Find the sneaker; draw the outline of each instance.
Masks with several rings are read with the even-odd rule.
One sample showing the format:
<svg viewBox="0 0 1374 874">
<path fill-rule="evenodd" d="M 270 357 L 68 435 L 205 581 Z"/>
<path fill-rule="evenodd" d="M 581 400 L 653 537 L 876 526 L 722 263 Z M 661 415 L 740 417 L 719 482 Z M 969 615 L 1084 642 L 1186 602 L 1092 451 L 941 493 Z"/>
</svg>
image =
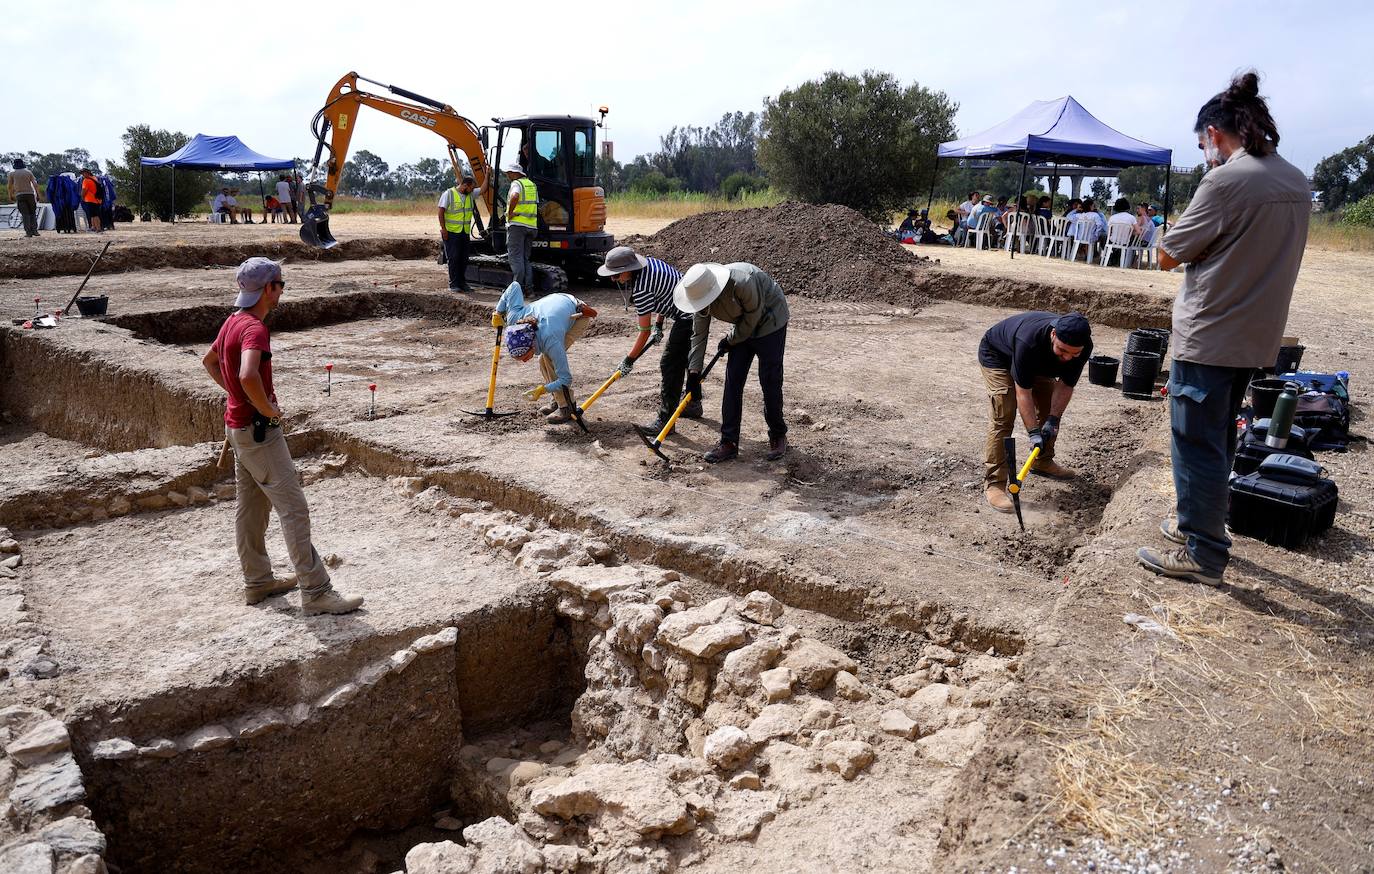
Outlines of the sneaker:
<svg viewBox="0 0 1374 874">
<path fill-rule="evenodd" d="M 1140 548 L 1137 552 L 1137 558 L 1140 564 L 1158 574 L 1212 586 L 1220 586 L 1222 578 L 1221 573 L 1213 573 L 1205 570 L 1193 559 L 1186 548 L 1161 553 L 1148 548 Z"/>
<path fill-rule="evenodd" d="M 698 399 L 694 399 L 685 407 L 681 417 L 694 420 L 702 418 L 704 414 L 702 402 Z"/>
<path fill-rule="evenodd" d="M 363 604 L 364 598 L 360 596 L 344 596 L 332 588 L 313 596 L 302 595 L 302 613 L 307 616 L 322 614 L 340 615 L 355 611 Z"/>
<path fill-rule="evenodd" d="M 669 418 L 660 416 L 651 422 L 640 426 L 641 430 L 651 436 L 656 437 L 667 424 Z"/>
<path fill-rule="evenodd" d="M 246 605 L 252 606 L 276 595 L 293 590 L 297 587 L 297 579 L 295 574 L 261 583 L 245 584 L 244 593 Z"/>
<path fill-rule="evenodd" d="M 1178 527 L 1177 519 L 1173 518 L 1167 518 L 1162 520 L 1159 527 L 1162 535 L 1168 540 L 1175 543 L 1186 546 L 1187 544 L 1187 537 L 1181 534 Z"/>
<path fill-rule="evenodd" d="M 782 459 L 787 453 L 790 447 L 786 435 L 775 438 L 770 438 L 769 443 L 769 450 L 766 455 L 766 460 L 771 461 L 776 461 Z"/>
<path fill-rule="evenodd" d="M 560 406 L 554 411 L 546 416 L 546 422 L 552 425 L 563 424 L 572 421 L 573 417 L 572 407 Z"/>
<path fill-rule="evenodd" d="M 989 506 L 996 511 L 1004 513 L 1011 513 L 1014 509 L 1013 500 L 1003 486 L 993 485 L 987 487 L 985 491 L 985 497 Z"/>
<path fill-rule="evenodd" d="M 1075 477 L 1076 473 L 1070 469 L 1062 466 L 1051 459 L 1038 460 L 1031 470 L 1033 474 L 1057 480 L 1067 480 Z"/>
<path fill-rule="evenodd" d="M 704 457 L 705 461 L 713 464 L 735 459 L 738 455 L 738 447 L 736 443 L 722 440 L 718 445 L 706 453 Z"/>
</svg>

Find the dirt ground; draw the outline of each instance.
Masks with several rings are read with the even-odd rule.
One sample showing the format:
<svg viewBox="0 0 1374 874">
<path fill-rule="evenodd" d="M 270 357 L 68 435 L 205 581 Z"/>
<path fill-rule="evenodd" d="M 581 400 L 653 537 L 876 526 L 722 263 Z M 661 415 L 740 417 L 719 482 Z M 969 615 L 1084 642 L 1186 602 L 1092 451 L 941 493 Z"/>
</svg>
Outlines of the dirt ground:
<svg viewBox="0 0 1374 874">
<path fill-rule="evenodd" d="M 249 609 L 236 602 L 228 502 L 155 510 L 53 529 L 14 525 L 26 559 L 21 580 L 31 621 L 46 632 L 63 673 L 54 679 L 5 681 L 17 701 L 53 696 L 71 714 L 117 709 L 137 698 L 253 671 L 475 608 L 535 579 L 492 564 L 443 518 L 416 512 L 397 475 L 606 537 L 626 553 L 737 592 L 764 587 L 790 606 L 830 618 L 817 633 L 861 662 L 865 681 L 880 684 L 917 668 L 908 636 L 1024 660 L 1024 684 L 990 711 L 986 743 L 955 780 L 911 809 L 939 825 L 920 859 L 864 860 L 874 870 L 1366 871 L 1374 852 L 1374 792 L 1369 701 L 1374 699 L 1374 476 L 1364 443 L 1318 456 L 1342 491 L 1335 528 L 1295 553 L 1240 537 L 1222 589 L 1171 583 L 1135 566 L 1137 545 L 1164 546 L 1155 528 L 1172 507 L 1166 407 L 1082 382 L 1065 418 L 1058 459 L 1081 473 L 1068 484 L 1035 480 L 1025 489 L 1025 534 L 980 501 L 985 397 L 973 360 L 985 327 L 1019 308 L 1080 303 L 1095 319 L 1096 350 L 1119 355 L 1128 328 L 1165 319 L 1180 277 L 936 247 L 911 301 L 793 298 L 785 401 L 794 449 L 784 462 L 767 464 L 758 386 L 747 389 L 741 461 L 715 468 L 700 461 L 716 437 L 719 376 L 707 381 L 707 418 L 682 424 L 664 448 L 678 462 L 669 470 L 651 459 L 630 426 L 654 417 L 658 368 L 647 358 L 588 412 L 589 435 L 544 425 L 518 394 L 538 380 L 534 366 L 502 362 L 495 406 L 519 415 L 489 424 L 463 414 L 483 406 L 491 338 L 483 316 L 497 290 L 478 290 L 473 305 L 452 301 L 432 260 L 389 256 L 385 243 L 352 261 L 287 261 L 294 329 L 274 333 L 274 376 L 292 431 L 325 440 L 300 462 L 347 457 L 347 471 L 309 486 L 320 551 L 338 554 L 337 583 L 370 599 L 363 616 L 304 627 L 284 604 Z M 76 319 L 43 334 L 2 338 L 7 375 L 21 356 L 42 355 L 166 391 L 167 405 L 139 411 L 162 422 L 161 451 L 213 456 L 216 394 L 197 361 L 228 303 L 233 268 L 215 258 L 203 265 L 95 274 L 86 293 L 109 294 L 111 323 Z M 10 423 L 0 435 L 4 489 L 29 495 L 33 506 L 93 471 L 62 459 L 140 467 L 135 458 L 62 430 L 95 390 L 56 381 L 49 387 L 0 385 Z M 1367 430 L 1360 387 L 1370 369 L 1374 298 L 1361 288 L 1374 256 L 1308 250 L 1287 329 L 1305 344 L 1304 368 L 1351 371 L 1357 433 Z M 618 290 L 574 289 L 602 311 L 597 326 L 570 354 L 581 397 L 612 372 L 634 336 Z M 34 246 L 58 252 L 104 245 L 206 245 L 229 233 L 288 239 L 295 228 L 133 225 L 101 238 L 44 236 Z M 79 274 L 34 278 L 0 269 L 0 313 L 15 319 L 74 292 Z M 386 241 L 434 235 L 426 218 L 337 217 L 335 235 Z M 794 861 L 807 852 L 802 830 L 764 831 L 752 852 Z M 1163 632 L 1144 632 L 1122 621 L 1130 613 L 1159 619 Z M 756 861 L 743 844 L 719 856 L 741 866 Z M 653 223 L 611 225 L 616 234 L 651 233 Z M 369 418 L 369 384 L 377 384 L 376 415 Z"/>
</svg>

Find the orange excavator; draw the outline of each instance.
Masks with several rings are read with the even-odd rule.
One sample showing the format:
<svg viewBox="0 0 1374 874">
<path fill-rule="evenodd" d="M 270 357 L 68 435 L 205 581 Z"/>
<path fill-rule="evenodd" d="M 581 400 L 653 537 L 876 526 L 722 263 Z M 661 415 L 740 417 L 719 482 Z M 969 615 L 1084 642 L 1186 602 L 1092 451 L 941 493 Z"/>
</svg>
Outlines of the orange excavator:
<svg viewBox="0 0 1374 874">
<path fill-rule="evenodd" d="M 537 115 L 492 119 L 493 125 L 481 127 L 445 103 L 349 72 L 336 83 L 322 109 L 315 116 L 311 126 L 317 145 L 306 190 L 311 205 L 302 219 L 301 239 L 321 249 L 338 245 L 329 228 L 329 218 L 360 107 L 368 106 L 444 137 L 457 178 L 466 163 L 482 193 L 481 201 L 489 220 L 485 230 L 478 212 L 467 280 L 486 285 L 505 286 L 512 277 L 506 258 L 505 206 L 507 185 L 492 173 L 513 153 L 538 190 L 538 231 L 533 250 L 536 294 L 565 290 L 568 274 L 591 277 L 616 239 L 605 231 L 606 211 L 604 190 L 596 185 L 596 133 L 609 110 L 600 107 L 601 121 L 572 115 Z M 360 81 L 388 91 L 389 97 L 361 89 Z M 324 157 L 323 185 L 315 180 Z"/>
</svg>

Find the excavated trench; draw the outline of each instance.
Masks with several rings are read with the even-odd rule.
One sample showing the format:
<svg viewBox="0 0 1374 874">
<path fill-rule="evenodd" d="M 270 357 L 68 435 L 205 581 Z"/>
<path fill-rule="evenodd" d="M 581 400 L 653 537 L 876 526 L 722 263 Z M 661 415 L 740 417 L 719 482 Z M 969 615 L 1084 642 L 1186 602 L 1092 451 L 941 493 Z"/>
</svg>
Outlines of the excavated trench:
<svg viewBox="0 0 1374 874">
<path fill-rule="evenodd" d="M 396 870 L 410 844 L 456 837 L 429 827 L 433 812 L 442 808 L 464 823 L 511 812 L 461 760 L 459 751 L 522 726 L 543 723 L 551 736 L 566 731 L 574 701 L 585 691 L 586 633 L 555 607 L 558 593 L 532 578 L 510 595 L 480 607 L 329 647 L 324 654 L 263 670 L 225 671 L 216 682 L 82 710 L 69 725 L 90 794 L 90 806 L 109 839 L 108 859 L 125 871 L 348 871 L 364 848 L 380 871 Z M 56 489 L 33 488 L 0 500 L 0 523 L 24 530 L 103 524 L 112 498 L 126 498 L 132 515 L 168 507 L 154 498 L 223 482 L 215 461 L 221 400 L 188 380 L 161 376 L 177 345 L 210 340 L 228 309 L 208 307 L 111 317 L 110 341 L 136 345 L 147 357 L 126 368 L 109 368 L 100 355 L 12 330 L 0 331 L 0 361 L 10 374 L 0 389 L 0 408 L 53 436 L 117 454 L 163 446 L 169 457 L 152 475 L 112 462 Z M 350 476 L 413 480 L 416 491 L 437 489 L 464 506 L 522 515 L 550 528 L 602 539 L 629 565 L 652 565 L 708 584 L 709 594 L 770 593 L 794 610 L 810 612 L 814 634 L 847 650 L 863 668 L 881 673 L 930 642 L 1006 660 L 1021 654 L 1024 642 L 1018 631 L 985 623 L 959 606 L 880 593 L 873 585 L 827 579 L 801 569 L 702 549 L 688 538 L 662 537 L 609 524 L 550 495 L 461 464 L 435 465 L 421 449 L 407 453 L 327 425 L 291 435 L 297 458 L 339 457 Z M 485 325 L 487 312 L 476 304 L 428 294 L 349 292 L 286 303 L 273 318 L 279 334 L 377 318 L 422 318 L 458 326 Z M 1111 483 L 1081 496 L 1096 519 L 1111 498 Z M 129 739 L 138 752 L 110 757 L 94 752 L 110 739 Z M 1118 465 L 1117 483 L 1149 460 L 1136 455 Z M 1120 459 L 1127 442 L 1105 442 L 1100 452 Z M 435 646 L 432 636 L 456 628 L 456 643 Z M 399 670 L 392 660 L 407 650 L 416 654 Z M 1066 544 L 1053 563 L 1066 562 L 1074 547 Z M 171 513 L 205 512 L 192 505 Z"/>
</svg>

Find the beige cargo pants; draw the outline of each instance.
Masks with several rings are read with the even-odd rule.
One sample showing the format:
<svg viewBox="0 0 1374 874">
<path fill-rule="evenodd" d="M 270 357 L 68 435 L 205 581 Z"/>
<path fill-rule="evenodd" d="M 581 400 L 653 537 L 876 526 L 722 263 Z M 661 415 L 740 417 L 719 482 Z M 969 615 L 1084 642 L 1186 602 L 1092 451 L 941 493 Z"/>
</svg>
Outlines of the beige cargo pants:
<svg viewBox="0 0 1374 874">
<path fill-rule="evenodd" d="M 585 332 L 594 318 L 583 316 L 574 320 L 564 338 L 564 346 L 565 350 L 569 349 Z M 541 375 L 545 384 L 553 382 L 558 378 L 554 365 L 547 355 L 540 355 L 539 362 Z M 553 398 L 560 406 L 568 404 L 568 400 L 561 389 L 554 393 Z M 571 384 L 568 388 L 568 396 L 575 399 Z"/>
<path fill-rule="evenodd" d="M 269 428 L 263 443 L 254 443 L 251 426 L 240 429 L 225 428 L 236 457 L 236 487 L 237 491 L 236 542 L 246 588 L 251 589 L 272 582 L 273 574 L 265 543 L 265 536 L 271 510 L 276 511 L 302 596 L 308 599 L 330 590 L 330 578 L 323 562 L 313 546 L 308 505 L 284 435 L 281 428 Z"/>
<path fill-rule="evenodd" d="M 985 447 L 985 464 L 984 487 L 1005 486 L 1007 481 L 1006 461 L 1003 439 L 1013 434 L 1017 416 L 1015 385 L 1009 370 L 988 368 L 980 365 L 990 401 L 990 418 Z M 1036 378 L 1032 391 L 1039 421 L 1043 422 L 1048 415 L 1056 380 L 1049 378 Z M 1046 441 L 1038 460 L 1044 462 L 1054 458 L 1054 440 Z M 1022 443 L 1018 440 L 1018 454 L 1022 463 L 1030 449 L 1020 450 Z"/>
</svg>

